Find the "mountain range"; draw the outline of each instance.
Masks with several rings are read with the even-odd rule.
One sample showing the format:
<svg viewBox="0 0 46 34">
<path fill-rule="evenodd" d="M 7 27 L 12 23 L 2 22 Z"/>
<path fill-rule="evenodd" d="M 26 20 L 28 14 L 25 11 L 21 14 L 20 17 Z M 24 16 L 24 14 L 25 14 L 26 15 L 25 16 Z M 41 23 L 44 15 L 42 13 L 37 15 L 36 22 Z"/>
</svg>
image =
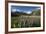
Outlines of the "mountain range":
<svg viewBox="0 0 46 34">
<path fill-rule="evenodd" d="M 29 13 L 29 14 L 22 11 L 21 12 L 17 11 L 13 12 L 12 10 L 11 12 L 11 16 L 15 16 L 22 15 L 40 15 L 40 9 L 35 10 L 31 11 L 31 13 Z"/>
</svg>

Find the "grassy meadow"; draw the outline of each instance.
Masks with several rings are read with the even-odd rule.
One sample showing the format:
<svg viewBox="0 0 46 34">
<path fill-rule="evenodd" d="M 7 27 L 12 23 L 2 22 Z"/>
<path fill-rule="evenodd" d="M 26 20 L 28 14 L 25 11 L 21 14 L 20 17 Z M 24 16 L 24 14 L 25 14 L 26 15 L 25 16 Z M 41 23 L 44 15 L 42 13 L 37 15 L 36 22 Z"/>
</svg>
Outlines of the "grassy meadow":
<svg viewBox="0 0 46 34">
<path fill-rule="evenodd" d="M 20 16 L 14 17 L 16 16 L 12 17 L 11 18 L 11 28 L 23 28 L 34 27 L 40 27 L 40 16 Z"/>
</svg>

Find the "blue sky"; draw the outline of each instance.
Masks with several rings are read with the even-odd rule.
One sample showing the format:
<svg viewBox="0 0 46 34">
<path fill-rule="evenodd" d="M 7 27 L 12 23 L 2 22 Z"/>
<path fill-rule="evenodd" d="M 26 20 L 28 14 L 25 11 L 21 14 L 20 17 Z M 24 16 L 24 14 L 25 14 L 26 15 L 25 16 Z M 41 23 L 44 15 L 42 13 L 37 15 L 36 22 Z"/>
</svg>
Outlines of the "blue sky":
<svg viewBox="0 0 46 34">
<path fill-rule="evenodd" d="M 21 12 L 28 13 L 28 14 L 32 12 L 34 10 L 40 9 L 40 7 L 30 6 L 11 6 L 12 13 L 13 12 L 17 12 L 15 11 Z"/>
</svg>

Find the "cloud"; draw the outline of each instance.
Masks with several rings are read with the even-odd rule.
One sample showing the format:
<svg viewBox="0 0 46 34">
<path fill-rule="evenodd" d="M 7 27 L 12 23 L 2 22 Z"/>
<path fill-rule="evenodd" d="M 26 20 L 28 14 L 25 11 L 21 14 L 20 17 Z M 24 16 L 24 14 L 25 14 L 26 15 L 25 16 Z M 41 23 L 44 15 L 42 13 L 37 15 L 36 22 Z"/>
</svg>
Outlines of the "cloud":
<svg viewBox="0 0 46 34">
<path fill-rule="evenodd" d="M 21 11 L 18 9 L 16 9 L 16 11 Z"/>
<path fill-rule="evenodd" d="M 30 11 L 25 12 L 28 14 L 29 14 L 33 13 Z"/>
<path fill-rule="evenodd" d="M 39 9 L 41 8 L 37 8 L 35 9 Z"/>
<path fill-rule="evenodd" d="M 21 12 L 21 10 L 17 9 L 12 9 L 12 12 L 17 12 L 15 11 Z"/>
<path fill-rule="evenodd" d="M 35 8 L 37 9 L 33 9 L 32 11 L 38 10 L 42 8 Z"/>
<path fill-rule="evenodd" d="M 12 12 L 16 12 L 16 9 L 12 9 Z"/>
</svg>

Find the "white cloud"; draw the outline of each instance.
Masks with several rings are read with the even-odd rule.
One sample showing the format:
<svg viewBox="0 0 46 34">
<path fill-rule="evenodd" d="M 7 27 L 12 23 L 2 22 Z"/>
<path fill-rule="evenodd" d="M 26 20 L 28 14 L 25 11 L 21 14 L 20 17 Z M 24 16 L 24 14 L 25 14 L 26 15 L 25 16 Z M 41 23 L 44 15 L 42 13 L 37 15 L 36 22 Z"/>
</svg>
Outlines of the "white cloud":
<svg viewBox="0 0 46 34">
<path fill-rule="evenodd" d="M 12 9 L 12 12 L 16 12 L 16 9 Z"/>
<path fill-rule="evenodd" d="M 18 9 L 16 9 L 16 11 L 21 11 Z"/>
<path fill-rule="evenodd" d="M 31 11 L 28 11 L 25 13 L 30 14 L 31 14 Z"/>
<path fill-rule="evenodd" d="M 39 9 L 41 8 L 37 8 L 35 9 Z"/>
<path fill-rule="evenodd" d="M 32 11 L 41 9 L 42 8 L 37 8 L 33 10 Z"/>
<path fill-rule="evenodd" d="M 21 11 L 18 9 L 12 9 L 12 12 Z"/>
</svg>

